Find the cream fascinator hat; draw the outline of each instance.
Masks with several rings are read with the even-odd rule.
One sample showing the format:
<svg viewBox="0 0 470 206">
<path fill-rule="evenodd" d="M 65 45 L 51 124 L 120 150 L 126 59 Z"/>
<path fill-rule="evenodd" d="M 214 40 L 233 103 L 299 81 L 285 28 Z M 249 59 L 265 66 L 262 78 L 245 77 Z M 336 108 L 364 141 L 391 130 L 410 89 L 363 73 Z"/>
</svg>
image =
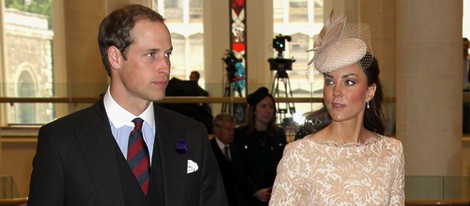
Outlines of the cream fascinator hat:
<svg viewBox="0 0 470 206">
<path fill-rule="evenodd" d="M 329 18 L 315 40 L 313 49 L 308 51 L 314 51 L 314 56 L 308 64 L 307 77 L 309 80 L 313 79 L 314 69 L 321 73 L 327 73 L 359 62 L 362 68 L 368 68 L 372 62 L 373 58 L 370 37 L 370 30 L 368 24 L 350 24 L 346 23 L 346 18 L 342 15 L 333 20 L 332 21 L 333 11 L 332 11 Z"/>
</svg>

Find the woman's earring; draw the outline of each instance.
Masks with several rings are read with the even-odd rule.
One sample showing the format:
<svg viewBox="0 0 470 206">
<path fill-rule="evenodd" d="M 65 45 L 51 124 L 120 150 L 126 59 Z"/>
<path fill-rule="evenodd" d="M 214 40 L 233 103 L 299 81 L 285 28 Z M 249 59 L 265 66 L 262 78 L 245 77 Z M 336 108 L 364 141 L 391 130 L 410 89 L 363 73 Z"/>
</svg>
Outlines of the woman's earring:
<svg viewBox="0 0 470 206">
<path fill-rule="evenodd" d="M 370 108 L 369 101 L 367 101 L 366 104 L 366 108 L 369 109 Z"/>
</svg>

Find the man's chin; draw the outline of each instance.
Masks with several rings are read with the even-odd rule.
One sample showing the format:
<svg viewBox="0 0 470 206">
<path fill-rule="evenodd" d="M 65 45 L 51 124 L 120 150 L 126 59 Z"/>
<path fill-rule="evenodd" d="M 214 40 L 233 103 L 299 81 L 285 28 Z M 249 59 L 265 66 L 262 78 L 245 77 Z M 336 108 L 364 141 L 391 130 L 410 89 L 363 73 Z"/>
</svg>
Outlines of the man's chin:
<svg viewBox="0 0 470 206">
<path fill-rule="evenodd" d="M 159 101 L 163 100 L 165 96 L 165 92 L 161 92 L 163 93 L 158 93 L 154 95 L 151 97 L 151 101 Z"/>
</svg>

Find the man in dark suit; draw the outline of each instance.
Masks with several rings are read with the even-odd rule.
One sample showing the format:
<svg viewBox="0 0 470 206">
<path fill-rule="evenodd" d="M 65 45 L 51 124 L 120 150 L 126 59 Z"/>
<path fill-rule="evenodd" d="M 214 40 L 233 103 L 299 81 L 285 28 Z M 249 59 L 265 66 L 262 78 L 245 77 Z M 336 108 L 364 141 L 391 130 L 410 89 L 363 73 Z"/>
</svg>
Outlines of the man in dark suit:
<svg viewBox="0 0 470 206">
<path fill-rule="evenodd" d="M 214 138 L 210 140 L 212 148 L 219 166 L 222 176 L 226 191 L 227 197 L 231 206 L 236 205 L 235 184 L 235 179 L 232 166 L 230 147 L 233 141 L 235 125 L 235 118 L 231 115 L 227 113 L 220 113 L 214 118 L 213 123 Z"/>
<path fill-rule="evenodd" d="M 100 100 L 90 107 L 45 125 L 39 130 L 37 150 L 33 164 L 28 205 L 55 206 L 85 206 L 92 205 L 125 206 L 164 205 L 168 206 L 203 205 L 228 205 L 224 191 L 223 182 L 208 140 L 207 132 L 203 125 L 184 116 L 157 106 L 153 102 L 164 98 L 170 70 L 170 56 L 172 49 L 170 34 L 161 15 L 146 7 L 139 5 L 128 5 L 112 12 L 101 23 L 98 38 L 102 59 L 111 81 L 108 90 Z"/>
</svg>

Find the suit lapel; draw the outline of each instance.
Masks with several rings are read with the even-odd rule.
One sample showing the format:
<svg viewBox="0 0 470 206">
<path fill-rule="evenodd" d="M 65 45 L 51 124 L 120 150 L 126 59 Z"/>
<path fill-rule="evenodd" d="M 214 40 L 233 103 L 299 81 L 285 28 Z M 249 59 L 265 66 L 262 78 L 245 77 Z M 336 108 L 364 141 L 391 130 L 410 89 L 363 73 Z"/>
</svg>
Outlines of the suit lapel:
<svg viewBox="0 0 470 206">
<path fill-rule="evenodd" d="M 164 197 L 164 202 L 168 204 L 168 201 L 181 201 L 185 185 L 180 183 L 185 181 L 187 168 L 187 158 L 186 154 L 178 153 L 175 149 L 180 139 L 184 139 L 183 133 L 174 129 L 178 122 L 174 122 L 174 118 L 171 118 L 166 112 L 162 112 L 162 108 L 155 106 L 155 115 L 156 133 L 153 156 L 153 168 L 159 168 L 155 171 L 161 174 L 151 174 L 151 178 L 157 178 L 157 185 L 164 193 L 158 192 Z M 159 162 L 159 165 L 154 164 Z M 179 183 L 175 183 L 176 180 Z"/>
<path fill-rule="evenodd" d="M 112 135 L 108 119 L 104 109 L 103 101 L 101 100 L 91 107 L 86 124 L 85 130 L 77 130 L 76 133 L 79 139 L 93 179 L 100 197 L 102 197 L 106 205 L 124 206 L 124 199 L 122 199 L 122 191 L 122 185 L 120 180 L 115 151 L 117 144 Z"/>
<path fill-rule="evenodd" d="M 221 150 L 220 149 L 214 136 L 210 141 L 212 149 L 214 152 L 214 154 L 218 160 L 219 159 L 221 158 L 225 159 L 225 157 Z"/>
</svg>

